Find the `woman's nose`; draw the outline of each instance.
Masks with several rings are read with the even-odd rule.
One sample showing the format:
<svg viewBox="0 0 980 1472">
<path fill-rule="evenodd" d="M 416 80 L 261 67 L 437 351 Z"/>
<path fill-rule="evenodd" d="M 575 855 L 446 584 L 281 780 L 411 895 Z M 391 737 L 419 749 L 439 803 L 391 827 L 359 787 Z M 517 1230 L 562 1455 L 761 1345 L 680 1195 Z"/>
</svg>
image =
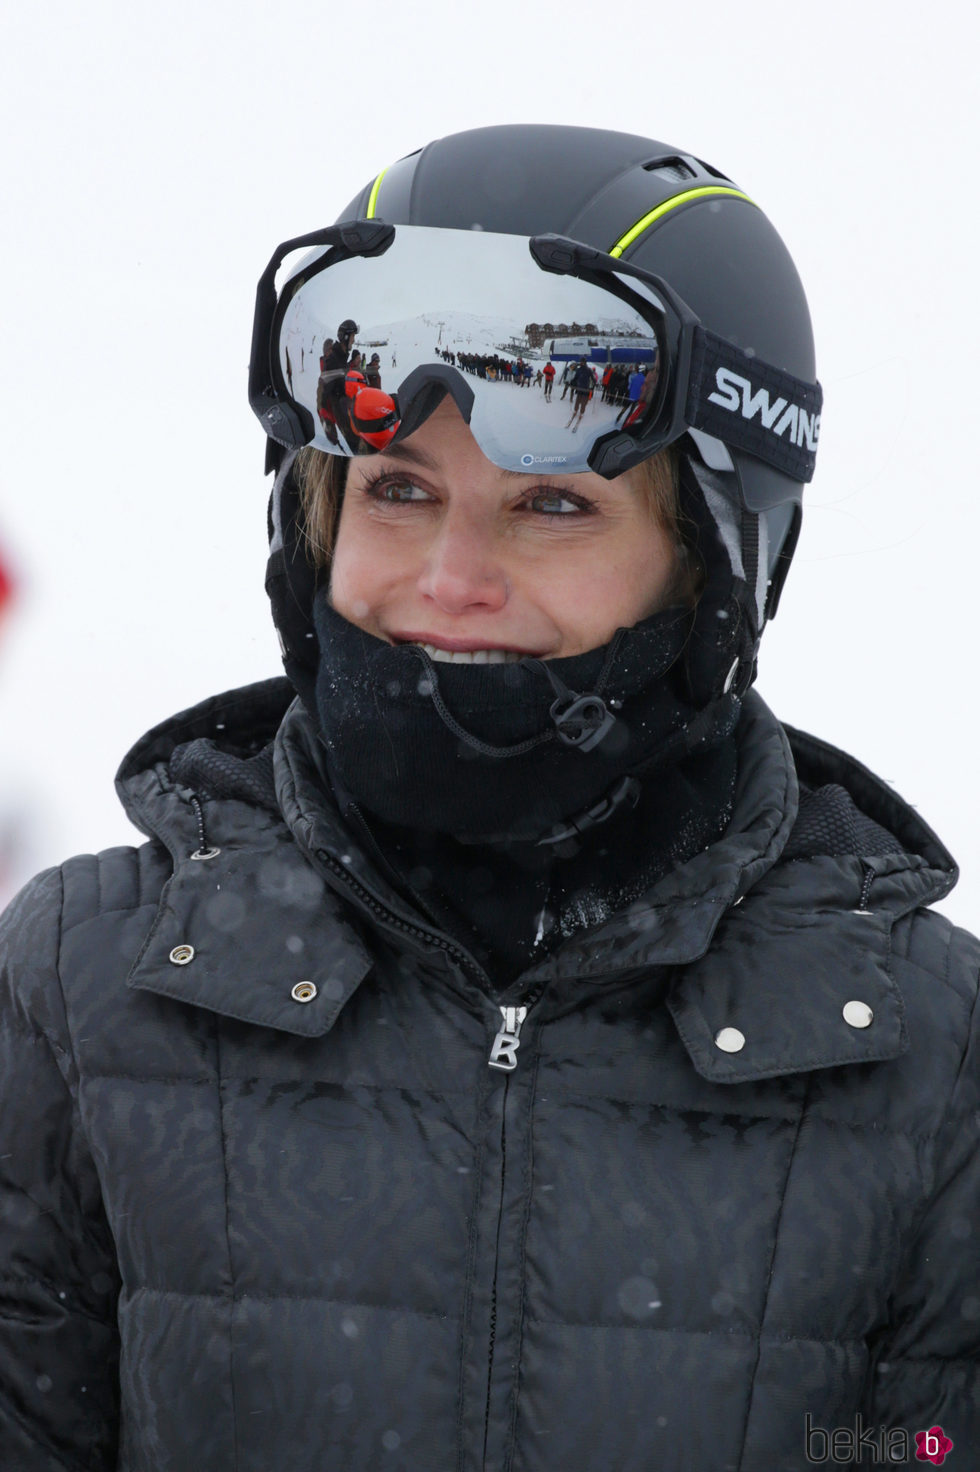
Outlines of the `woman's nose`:
<svg viewBox="0 0 980 1472">
<path fill-rule="evenodd" d="M 452 615 L 476 611 L 493 612 L 502 607 L 507 599 L 508 581 L 496 551 L 491 530 L 474 518 L 450 514 L 439 528 L 430 547 L 419 585 L 422 595 L 431 600 L 442 610 Z"/>
</svg>

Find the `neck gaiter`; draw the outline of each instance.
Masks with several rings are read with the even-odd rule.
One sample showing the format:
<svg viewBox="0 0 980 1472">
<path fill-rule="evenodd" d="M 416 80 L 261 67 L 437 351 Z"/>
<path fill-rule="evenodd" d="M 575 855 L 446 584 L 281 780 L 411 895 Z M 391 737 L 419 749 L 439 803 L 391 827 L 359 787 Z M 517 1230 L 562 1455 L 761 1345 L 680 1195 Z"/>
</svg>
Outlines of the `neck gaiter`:
<svg viewBox="0 0 980 1472">
<path fill-rule="evenodd" d="M 313 607 L 320 654 L 315 690 L 317 720 L 333 784 L 368 814 L 416 832 L 448 835 L 465 844 L 539 843 L 557 837 L 570 823 L 592 827 L 614 793 L 613 808 L 637 800 L 644 779 L 697 751 L 704 751 L 731 734 L 738 717 L 738 701 L 730 695 L 699 711 L 684 694 L 680 657 L 692 622 L 689 609 L 667 609 L 618 634 L 604 647 L 565 659 L 494 665 L 434 663 L 415 645 L 390 646 L 339 616 L 321 592 Z"/>
</svg>

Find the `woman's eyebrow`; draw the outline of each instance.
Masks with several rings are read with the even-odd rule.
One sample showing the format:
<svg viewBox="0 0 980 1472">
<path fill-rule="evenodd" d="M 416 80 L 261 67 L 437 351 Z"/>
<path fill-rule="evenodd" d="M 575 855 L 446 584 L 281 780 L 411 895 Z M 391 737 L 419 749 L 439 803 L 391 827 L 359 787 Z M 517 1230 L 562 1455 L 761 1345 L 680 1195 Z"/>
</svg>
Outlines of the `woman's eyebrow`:
<svg viewBox="0 0 980 1472">
<path fill-rule="evenodd" d="M 417 465 L 435 472 L 443 468 L 435 456 L 421 447 L 413 446 L 407 443 L 395 443 L 387 447 L 383 452 L 372 458 L 379 460 L 387 460 L 394 459 Z M 500 474 L 510 479 L 525 481 L 532 478 L 539 480 L 547 480 L 555 472 L 546 472 L 542 475 L 533 476 L 528 473 L 500 467 L 495 467 Z"/>
<path fill-rule="evenodd" d="M 387 447 L 377 459 L 398 459 L 410 463 L 417 464 L 434 471 L 438 468 L 438 463 L 433 455 L 421 448 L 411 446 L 407 444 L 394 444 Z"/>
</svg>

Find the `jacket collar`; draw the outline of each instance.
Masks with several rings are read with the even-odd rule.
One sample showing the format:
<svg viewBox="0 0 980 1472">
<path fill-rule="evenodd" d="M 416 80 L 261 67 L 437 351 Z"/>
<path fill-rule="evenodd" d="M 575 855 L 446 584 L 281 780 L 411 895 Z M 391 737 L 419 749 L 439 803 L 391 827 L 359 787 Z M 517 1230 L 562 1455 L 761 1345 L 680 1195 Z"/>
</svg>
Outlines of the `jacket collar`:
<svg viewBox="0 0 980 1472">
<path fill-rule="evenodd" d="M 203 737 L 235 746 L 274 734 L 293 695 L 286 680 L 275 680 L 216 697 L 154 729 L 125 757 L 116 784 L 131 820 L 170 851 L 174 871 L 163 891 L 154 921 L 128 978 L 128 985 L 248 1022 L 309 1038 L 326 1033 L 372 964 L 371 957 L 328 885 L 302 854 L 280 817 L 241 800 L 201 800 L 209 858 L 194 857 L 202 851 L 194 794 L 171 781 L 168 762 L 176 746 Z M 300 1001 L 309 982 L 317 989 L 311 1002 Z"/>
<path fill-rule="evenodd" d="M 896 837 L 886 850 L 842 856 L 817 855 L 784 863 L 763 863 L 712 926 L 713 945 L 675 975 L 666 1001 L 695 1069 L 711 1082 L 732 1084 L 896 1058 L 909 1049 L 904 999 L 890 967 L 894 924 L 914 910 L 942 898 L 954 886 L 958 872 L 953 859 L 927 824 L 876 776 L 839 750 L 802 733 L 789 731 L 782 752 L 773 745 L 755 775 L 765 784 L 789 761 L 809 786 L 843 785 L 864 813 Z M 746 702 L 747 739 L 756 724 L 766 742 L 776 722 L 758 697 Z M 785 828 L 773 834 L 779 854 L 786 845 Z M 747 773 L 750 791 L 756 778 Z"/>
<path fill-rule="evenodd" d="M 902 995 L 890 970 L 890 935 L 896 916 L 886 908 L 866 912 L 856 908 L 861 878 L 859 861 L 845 867 L 836 859 L 816 858 L 791 874 L 791 866 L 779 867 L 718 920 L 711 950 L 674 975 L 666 1001 L 696 1071 L 714 1083 L 739 1083 L 857 1062 L 867 1063 L 900 1056 L 909 1046 Z M 847 1017 L 869 1017 L 870 1026 L 853 1025 Z"/>
<path fill-rule="evenodd" d="M 671 969 L 668 1005 L 696 1071 L 713 1082 L 733 1083 L 897 1056 L 908 1047 L 902 998 L 889 968 L 890 930 L 902 915 L 945 894 L 956 880 L 955 864 L 928 826 L 876 777 L 824 743 L 783 729 L 754 692 L 747 697 L 739 730 L 739 778 L 733 820 L 723 838 L 657 883 L 643 898 L 554 954 L 521 979 L 525 988 L 546 981 L 549 1008 L 571 1003 L 581 986 L 597 987 L 653 967 Z M 148 733 L 119 769 L 118 785 L 131 818 L 170 850 L 175 867 L 128 984 L 303 1037 L 325 1034 L 373 963 L 343 901 L 354 899 L 367 917 L 386 910 L 409 945 L 426 950 L 425 927 L 359 850 L 324 791 L 309 720 L 297 701 L 283 714 L 291 691 L 281 679 L 216 698 Z M 242 801 L 206 801 L 207 843 L 221 852 L 205 861 L 190 857 L 200 846 L 191 794 L 171 782 L 166 761 L 175 745 L 203 734 L 232 742 L 261 723 L 276 727 L 276 786 L 284 820 Z M 779 864 L 798 808 L 797 765 L 811 786 L 832 780 L 848 787 L 867 814 L 899 836 L 894 854 L 812 858 Z M 871 1026 L 856 1029 L 844 1019 L 844 1006 L 854 1000 L 872 1010 Z M 313 1005 L 298 1004 L 292 990 L 305 981 L 318 989 Z M 869 863 L 877 873 L 865 914 L 859 899 Z M 194 957 L 183 966 L 171 959 L 181 946 L 192 946 Z M 737 1032 L 745 1041 L 735 1053 L 718 1045 Z"/>
</svg>

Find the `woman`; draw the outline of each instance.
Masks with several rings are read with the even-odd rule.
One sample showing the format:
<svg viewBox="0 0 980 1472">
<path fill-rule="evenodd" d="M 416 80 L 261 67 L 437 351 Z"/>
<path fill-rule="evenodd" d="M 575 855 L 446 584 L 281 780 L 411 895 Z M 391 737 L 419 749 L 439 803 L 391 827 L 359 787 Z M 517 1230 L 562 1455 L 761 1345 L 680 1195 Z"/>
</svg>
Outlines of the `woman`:
<svg viewBox="0 0 980 1472">
<path fill-rule="evenodd" d="M 445 138 L 389 168 L 326 230 L 279 248 L 259 284 L 250 390 L 275 470 L 268 583 L 288 677 L 218 697 L 152 730 L 122 763 L 119 791 L 149 843 L 76 860 L 35 880 L 8 912 L 2 931 L 0 1450 L 5 1468 L 164 1469 L 514 1469 L 789 1469 L 859 1457 L 910 1465 L 980 1445 L 978 1382 L 976 942 L 925 908 L 955 881 L 953 861 L 922 820 L 864 768 L 816 739 L 783 729 L 751 689 L 760 635 L 779 599 L 815 454 L 820 404 L 806 304 L 787 252 L 761 211 L 716 170 L 649 140 L 590 130 L 506 126 Z M 589 323 L 590 338 L 641 338 L 661 366 L 655 395 L 626 431 L 600 402 L 574 440 L 528 396 L 506 396 L 431 354 L 431 320 L 450 349 L 490 353 L 530 322 Z M 402 360 L 397 388 L 335 395 L 331 435 L 318 426 L 317 376 L 285 378 L 289 343 L 349 314 Z"/>
</svg>

